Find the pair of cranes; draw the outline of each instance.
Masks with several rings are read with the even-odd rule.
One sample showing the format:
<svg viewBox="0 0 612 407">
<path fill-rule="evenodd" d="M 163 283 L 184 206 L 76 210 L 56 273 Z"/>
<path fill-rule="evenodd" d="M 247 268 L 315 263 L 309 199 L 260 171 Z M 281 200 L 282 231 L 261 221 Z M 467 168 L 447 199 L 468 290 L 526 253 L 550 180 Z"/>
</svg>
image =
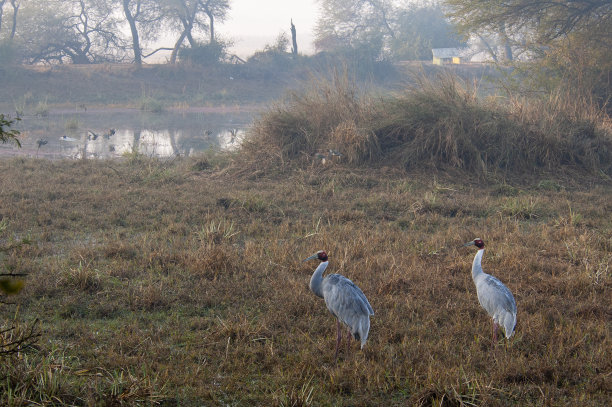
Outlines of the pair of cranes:
<svg viewBox="0 0 612 407">
<path fill-rule="evenodd" d="M 332 274 L 322 277 L 329 263 L 327 253 L 323 251 L 319 251 L 304 260 L 303 262 L 317 258 L 320 262 L 313 274 L 310 281 L 310 289 L 316 295 L 324 299 L 328 310 L 337 318 L 337 336 L 335 354 L 334 358 L 337 359 L 338 351 L 341 341 L 341 324 L 346 325 L 349 334 L 347 340 L 352 336 L 361 343 L 361 349 L 365 344 L 369 333 L 370 323 L 370 317 L 374 312 L 363 291 L 349 279 L 339 274 Z M 510 290 L 498 279 L 482 270 L 481 262 L 484 251 L 484 243 L 482 239 L 478 238 L 465 244 L 464 246 L 476 246 L 478 250 L 474 258 L 472 268 L 472 276 L 476 289 L 479 302 L 491 317 L 493 324 L 493 343 L 496 343 L 499 326 L 503 327 L 507 340 L 511 337 L 514 332 L 517 310 L 515 300 Z"/>
</svg>

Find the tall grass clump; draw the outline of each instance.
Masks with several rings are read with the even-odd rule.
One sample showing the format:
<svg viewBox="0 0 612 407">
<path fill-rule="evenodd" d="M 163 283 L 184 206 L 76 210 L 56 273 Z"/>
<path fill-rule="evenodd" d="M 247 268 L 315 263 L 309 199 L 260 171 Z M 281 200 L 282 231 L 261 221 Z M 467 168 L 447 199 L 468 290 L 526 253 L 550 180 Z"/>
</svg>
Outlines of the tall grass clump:
<svg viewBox="0 0 612 407">
<path fill-rule="evenodd" d="M 612 138 L 603 117 L 592 113 L 588 106 L 569 103 L 566 99 L 555 97 L 542 101 L 519 100 L 513 97 L 506 99 L 478 96 L 478 87 L 466 85 L 453 76 L 443 76 L 434 81 L 423 78 L 402 94 L 384 101 L 385 106 L 376 130 L 382 149 L 396 162 L 408 167 L 430 164 L 460 168 L 470 171 L 505 172 L 521 173 L 542 170 L 554 170 L 565 167 L 593 172 L 602 171 L 610 174 L 612 153 Z"/>
<path fill-rule="evenodd" d="M 243 144 L 243 154 L 240 160 L 252 166 L 287 164 L 293 161 L 307 162 L 309 158 L 318 152 L 325 152 L 331 149 L 340 149 L 350 164 L 359 164 L 377 158 L 379 154 L 376 138 L 367 125 L 369 119 L 372 115 L 372 101 L 349 80 L 348 76 L 336 74 L 331 80 L 315 79 L 302 91 L 294 91 L 283 101 L 259 118 L 253 126 L 252 135 Z"/>
<path fill-rule="evenodd" d="M 341 162 L 352 166 L 383 165 L 408 169 L 422 167 L 451 167 L 479 173 L 525 173 L 541 171 L 556 171 L 560 169 L 612 173 L 612 134 L 603 114 L 595 114 L 587 107 L 556 97 L 537 101 L 479 96 L 477 86 L 469 86 L 450 74 L 432 79 L 422 78 L 402 92 L 382 98 L 374 98 L 359 93 L 346 77 L 337 77 L 328 82 L 318 81 L 302 92 L 292 94 L 289 100 L 261 116 L 244 148 L 247 159 L 242 165 L 271 165 L 303 162 L 319 152 L 334 149 L 342 153 Z"/>
<path fill-rule="evenodd" d="M 140 110 L 155 113 L 160 113 L 164 110 L 162 102 L 157 99 L 150 97 L 143 97 L 140 101 Z"/>
</svg>

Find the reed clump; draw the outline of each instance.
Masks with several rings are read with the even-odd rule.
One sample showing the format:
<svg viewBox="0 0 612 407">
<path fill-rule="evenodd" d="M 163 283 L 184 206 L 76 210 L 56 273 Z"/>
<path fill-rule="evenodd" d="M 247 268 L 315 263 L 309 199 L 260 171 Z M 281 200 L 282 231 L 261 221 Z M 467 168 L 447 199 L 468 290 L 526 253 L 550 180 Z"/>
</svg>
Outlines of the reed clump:
<svg viewBox="0 0 612 407">
<path fill-rule="evenodd" d="M 259 169 L 280 165 L 281 168 L 294 162 L 307 163 L 313 154 L 319 153 L 326 155 L 329 149 L 344 150 L 350 163 L 358 164 L 368 161 L 377 156 L 376 138 L 365 124 L 372 115 L 373 102 L 350 81 L 346 75 L 335 75 L 331 80 L 324 79 L 312 80 L 311 85 L 300 91 L 295 91 L 288 95 L 286 99 L 273 107 L 256 121 L 253 127 L 251 136 L 247 137 L 242 147 L 241 161 L 242 165 Z"/>
<path fill-rule="evenodd" d="M 526 100 L 511 96 L 506 98 L 480 97 L 476 86 L 469 86 L 453 76 L 446 75 L 433 79 L 422 78 L 403 91 L 386 97 L 374 97 L 358 90 L 346 77 L 336 77 L 329 81 L 319 80 L 301 92 L 291 94 L 288 99 L 260 117 L 243 147 L 243 153 L 248 159 L 242 160 L 239 166 L 266 170 L 316 164 L 330 148 L 343 154 L 338 160 L 350 166 L 389 166 L 403 168 L 438 167 L 455 168 L 477 173 L 528 173 L 560 170 L 612 174 L 612 132 L 605 114 L 569 101 L 570 97 L 560 95 L 544 100 Z"/>
</svg>

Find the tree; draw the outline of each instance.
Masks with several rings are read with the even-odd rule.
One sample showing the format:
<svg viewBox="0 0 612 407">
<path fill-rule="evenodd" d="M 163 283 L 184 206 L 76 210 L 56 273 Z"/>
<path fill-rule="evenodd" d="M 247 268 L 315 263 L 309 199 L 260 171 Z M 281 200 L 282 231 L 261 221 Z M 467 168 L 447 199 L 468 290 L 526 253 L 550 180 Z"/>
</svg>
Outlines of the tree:
<svg viewBox="0 0 612 407">
<path fill-rule="evenodd" d="M 175 64 L 179 49 L 186 37 L 192 47 L 195 45 L 195 40 L 193 39 L 192 32 L 194 28 L 207 28 L 204 22 L 198 19 L 199 4 L 200 0 L 170 0 L 169 10 L 170 20 L 172 22 L 176 21 L 179 28 L 180 33 L 172 51 L 170 59 L 170 63 Z"/>
<path fill-rule="evenodd" d="M 229 4 L 228 0 L 165 0 L 165 16 L 172 30 L 180 33 L 171 52 L 170 63 L 175 63 L 180 48 L 186 38 L 191 47 L 202 46 L 193 36 L 194 31 L 202 33 L 209 32 L 209 44 L 213 44 L 216 42 L 214 30 L 214 25 L 215 19 L 222 21 L 226 18 L 227 13 L 229 9 Z"/>
<path fill-rule="evenodd" d="M 0 33 L 2 28 L 3 11 L 4 5 L 6 1 L 7 0 L 0 0 Z"/>
<path fill-rule="evenodd" d="M 17 19 L 18 11 L 20 6 L 20 2 L 17 0 L 11 0 L 10 2 L 13 9 L 12 17 L 12 21 L 11 32 L 9 36 L 11 40 L 14 38 L 16 30 L 17 24 Z"/>
<path fill-rule="evenodd" d="M 539 67 L 543 78 L 550 83 L 550 78 L 556 78 L 556 84 L 564 84 L 567 89 L 576 89 L 586 95 L 593 96 L 601 106 L 607 104 L 612 86 L 612 55 L 609 51 L 612 47 L 612 3 L 608 0 L 497 0 L 488 2 L 485 8 L 481 0 L 446 0 L 451 18 L 456 22 L 461 32 L 467 35 L 480 35 L 493 32 L 500 33 L 507 53 L 521 50 L 531 55 L 530 68 Z"/>
<path fill-rule="evenodd" d="M 434 2 L 422 2 L 417 5 L 411 2 L 384 0 L 320 0 L 320 16 L 315 29 L 316 38 L 315 43 L 318 50 L 337 51 L 351 49 L 362 58 L 369 58 L 373 60 L 388 59 L 431 59 L 431 47 L 452 47 L 463 43 L 442 11 L 441 7 Z"/>
<path fill-rule="evenodd" d="M 141 44 L 142 37 L 149 40 L 155 39 L 158 33 L 155 23 L 160 22 L 163 16 L 161 12 L 162 8 L 158 0 L 119 0 L 125 17 L 130 29 L 134 64 L 139 67 L 142 65 L 143 54 Z"/>
<path fill-rule="evenodd" d="M 71 32 L 74 41 L 66 43 L 62 51 L 68 56 L 73 63 L 81 63 L 85 64 L 118 60 L 120 51 L 124 49 L 124 42 L 118 34 L 118 21 L 114 14 L 111 1 L 105 0 L 72 0 L 64 3 L 71 8 L 64 27 Z"/>
<path fill-rule="evenodd" d="M 407 60 L 430 60 L 432 56 L 432 48 L 444 48 L 465 46 L 465 41 L 460 37 L 455 28 L 446 17 L 440 5 L 417 6 L 411 5 L 406 8 L 397 10 L 396 25 L 397 36 L 391 41 L 390 47 L 391 53 L 396 59 Z"/>
<path fill-rule="evenodd" d="M 298 54 L 297 35 L 297 33 L 296 28 L 291 19 L 291 26 L 290 26 L 292 41 L 292 46 L 291 51 L 295 58 Z"/>
<path fill-rule="evenodd" d="M 16 37 L 17 47 L 21 53 L 20 60 L 29 63 L 91 63 L 120 60 L 123 56 L 124 40 L 119 36 L 118 21 L 109 0 L 49 0 L 43 3 L 38 3 L 34 1 L 25 1 L 23 10 L 20 14 L 19 26 Z M 12 26 L 17 26 L 16 21 Z"/>
<path fill-rule="evenodd" d="M 459 27 L 465 32 L 490 29 L 496 30 L 507 29 L 514 33 L 526 29 L 535 35 L 534 39 L 544 43 L 575 33 L 588 33 L 594 41 L 604 40 L 610 46 L 612 27 L 612 3 L 608 0 L 503 0 L 488 1 L 485 8 L 481 0 L 445 0 L 450 7 L 450 15 L 459 23 Z"/>
<path fill-rule="evenodd" d="M 10 33 L 8 37 L 11 41 L 14 38 L 16 30 L 17 20 L 18 11 L 20 6 L 20 0 L 10 0 L 10 3 L 13 10 L 12 15 L 12 24 Z M 3 16 L 4 6 L 7 0 L 0 0 L 0 35 L 2 31 L 3 20 Z"/>
<path fill-rule="evenodd" d="M 383 57 L 386 42 L 389 38 L 394 38 L 395 36 L 389 16 L 394 14 L 394 7 L 392 2 L 387 0 L 320 0 L 320 16 L 315 28 L 315 45 L 319 50 L 332 51 L 344 49 L 368 49 L 370 54 L 375 58 Z"/>
<path fill-rule="evenodd" d="M 229 0 L 209 0 L 201 1 L 204 11 L 207 15 L 209 19 L 209 42 L 212 43 L 217 41 L 215 34 L 215 27 L 214 29 L 215 20 L 222 22 L 226 20 L 230 7 Z"/>
</svg>

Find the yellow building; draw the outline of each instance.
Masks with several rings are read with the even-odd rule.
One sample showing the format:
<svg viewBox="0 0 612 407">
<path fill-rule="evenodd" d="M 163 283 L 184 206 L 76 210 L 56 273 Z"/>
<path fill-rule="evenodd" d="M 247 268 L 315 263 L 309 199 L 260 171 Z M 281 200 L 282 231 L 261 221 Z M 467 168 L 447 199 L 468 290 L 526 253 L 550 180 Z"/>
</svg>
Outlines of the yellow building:
<svg viewBox="0 0 612 407">
<path fill-rule="evenodd" d="M 464 63 L 469 62 L 469 54 L 468 56 L 469 49 L 465 48 L 436 48 L 432 49 L 433 59 L 433 64 L 437 65 L 456 64 L 460 64 Z"/>
</svg>

